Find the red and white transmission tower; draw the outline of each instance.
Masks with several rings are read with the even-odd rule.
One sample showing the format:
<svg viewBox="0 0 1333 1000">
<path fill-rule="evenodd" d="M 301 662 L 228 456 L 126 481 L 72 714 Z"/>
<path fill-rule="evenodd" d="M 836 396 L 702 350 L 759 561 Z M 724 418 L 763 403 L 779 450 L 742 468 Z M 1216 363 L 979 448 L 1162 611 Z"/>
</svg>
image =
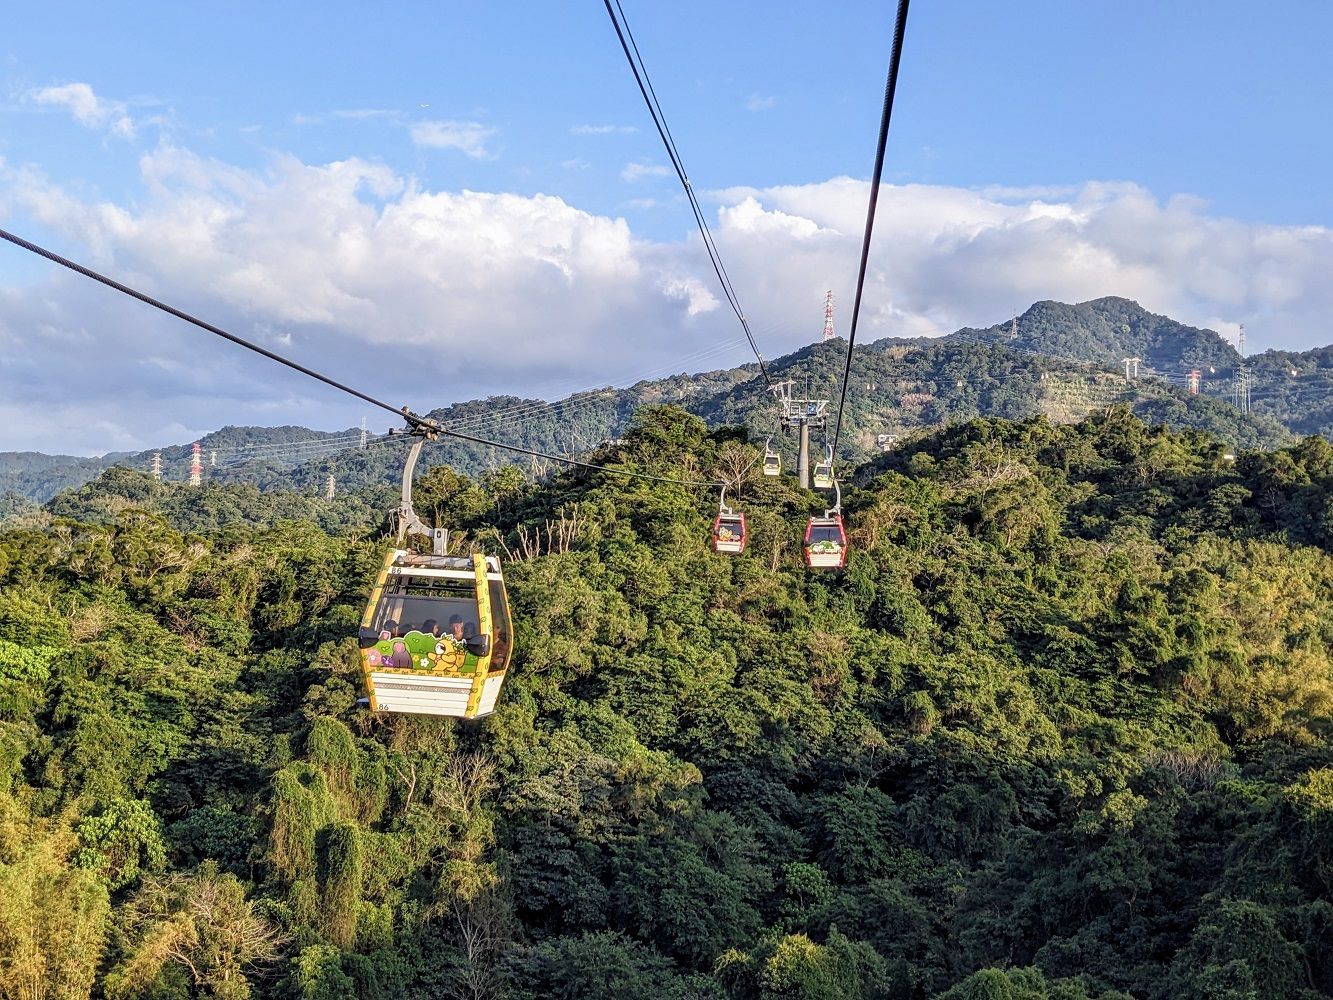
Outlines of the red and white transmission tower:
<svg viewBox="0 0 1333 1000">
<path fill-rule="evenodd" d="M 1197 395 L 1199 391 L 1201 372 L 1198 368 L 1188 372 L 1188 386 L 1189 394 L 1193 395 Z"/>
<path fill-rule="evenodd" d="M 197 441 L 193 446 L 193 451 L 190 471 L 189 484 L 196 487 L 201 485 L 203 468 L 201 454 L 201 444 Z"/>
<path fill-rule="evenodd" d="M 835 338 L 833 318 L 833 293 L 829 289 L 826 296 L 825 313 L 825 318 L 821 342 L 826 342 Z"/>
</svg>

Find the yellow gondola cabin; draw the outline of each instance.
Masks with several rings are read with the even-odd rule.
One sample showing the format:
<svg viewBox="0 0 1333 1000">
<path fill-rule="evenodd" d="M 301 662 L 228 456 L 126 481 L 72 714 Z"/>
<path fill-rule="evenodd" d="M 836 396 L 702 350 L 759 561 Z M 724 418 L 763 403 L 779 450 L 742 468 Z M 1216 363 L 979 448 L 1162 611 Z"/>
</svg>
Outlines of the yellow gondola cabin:
<svg viewBox="0 0 1333 1000">
<path fill-rule="evenodd" d="M 425 437 L 423 433 L 414 444 L 405 461 L 397 547 L 389 550 L 371 591 L 359 633 L 360 653 L 371 711 L 433 715 L 473 719 L 493 713 L 511 658 L 514 634 L 500 560 L 482 554 L 446 555 L 448 530 L 428 527 L 417 518 L 411 503 L 412 477 Z M 409 534 L 431 539 L 434 553 L 424 554 L 402 547 Z"/>
<path fill-rule="evenodd" d="M 512 646 L 512 628 L 499 560 L 479 554 L 468 557 L 427 555 L 394 548 L 386 558 L 361 625 L 361 654 L 371 710 L 475 718 L 492 713 L 504 680 Z"/>
</svg>

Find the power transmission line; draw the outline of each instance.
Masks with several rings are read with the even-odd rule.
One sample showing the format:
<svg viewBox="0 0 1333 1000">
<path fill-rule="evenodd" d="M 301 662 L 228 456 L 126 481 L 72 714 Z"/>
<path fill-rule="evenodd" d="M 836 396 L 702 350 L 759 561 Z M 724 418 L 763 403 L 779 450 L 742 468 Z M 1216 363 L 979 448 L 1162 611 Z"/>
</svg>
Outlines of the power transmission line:
<svg viewBox="0 0 1333 1000">
<path fill-rule="evenodd" d="M 619 0 L 604 0 L 605 7 L 657 131 L 664 145 L 672 166 L 683 188 L 700 232 L 711 263 L 727 300 L 740 323 L 758 362 L 761 374 L 771 390 L 774 385 L 716 246 L 684 167 L 630 28 Z"/>
<path fill-rule="evenodd" d="M 405 406 L 400 408 L 278 354 L 71 260 L 0 228 L 0 238 L 208 332 L 379 408 L 389 411 L 407 422 L 411 433 L 432 436 L 440 435 L 577 467 L 628 477 L 690 487 L 717 488 L 722 482 L 687 480 L 635 472 L 550 454 L 527 448 L 499 443 L 474 435 L 449 429 L 437 421 L 417 415 Z"/>
</svg>

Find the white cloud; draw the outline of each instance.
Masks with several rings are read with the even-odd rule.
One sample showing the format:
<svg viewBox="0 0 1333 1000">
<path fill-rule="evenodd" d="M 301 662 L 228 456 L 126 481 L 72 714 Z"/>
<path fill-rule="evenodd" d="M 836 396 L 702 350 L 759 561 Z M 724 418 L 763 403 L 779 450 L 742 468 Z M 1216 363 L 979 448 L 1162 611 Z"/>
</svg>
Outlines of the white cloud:
<svg viewBox="0 0 1333 1000">
<path fill-rule="evenodd" d="M 691 276 L 664 277 L 658 286 L 667 295 L 687 302 L 687 314 L 691 317 L 710 312 L 719 308 L 720 302 L 699 278 Z"/>
<path fill-rule="evenodd" d="M 664 165 L 633 162 L 626 165 L 621 172 L 621 179 L 628 182 L 634 182 L 646 177 L 670 176 L 671 172 L 670 168 Z"/>
<path fill-rule="evenodd" d="M 756 93 L 749 96 L 745 103 L 746 109 L 751 112 L 760 112 L 770 110 L 776 106 L 777 102 L 776 97 L 769 95 L 761 95 Z"/>
<path fill-rule="evenodd" d="M 475 159 L 487 158 L 490 154 L 486 143 L 498 133 L 496 128 L 472 121 L 437 121 L 433 120 L 414 124 L 411 128 L 411 138 L 417 146 L 440 149 L 456 149 Z"/>
<path fill-rule="evenodd" d="M 1304 348 L 1333 342 L 1333 331 L 1325 317 L 1333 313 L 1333 231 L 1324 228 L 1251 225 L 1209 215 L 1201 201 L 1181 196 L 1162 202 L 1135 184 L 1090 182 L 1070 191 L 996 192 L 919 185 L 887 186 L 881 191 L 862 326 L 868 336 L 925 332 L 946 333 L 964 325 L 988 325 L 1038 299 L 1077 301 L 1118 294 L 1187 323 L 1216 326 L 1219 317 L 1245 323 L 1252 351 L 1280 344 Z M 736 284 L 747 300 L 783 295 L 783 289 L 817 289 L 825 279 L 850 302 L 868 189 L 865 182 L 839 178 L 821 184 L 719 192 L 721 225 L 715 231 Z"/>
<path fill-rule="evenodd" d="M 88 83 L 77 82 L 56 86 L 33 89 L 28 92 L 28 98 L 35 103 L 65 108 L 77 122 L 89 128 L 105 129 L 122 138 L 133 138 L 136 130 L 135 123 L 128 113 L 125 103 L 99 98 Z"/>
<path fill-rule="evenodd" d="M 133 210 L 80 200 L 32 173 L 0 169 L 0 204 L 35 220 L 72 256 L 238 334 L 277 349 L 387 398 L 421 408 L 500 391 L 531 391 L 564 379 L 589 386 L 696 350 L 714 341 L 717 331 L 689 325 L 706 298 L 662 285 L 663 267 L 652 259 L 656 248 L 633 239 L 626 221 L 592 215 L 551 196 L 429 191 L 379 165 L 354 160 L 313 167 L 286 156 L 256 174 L 164 146 L 141 160 L 146 194 Z M 60 444 L 39 442 L 49 416 L 40 408 L 0 429 L 0 447 L 123 447 L 126 435 L 152 441 L 155 427 L 171 421 L 193 426 L 241 422 L 305 422 L 337 427 L 356 423 L 363 407 L 69 273 L 51 269 L 35 284 L 11 289 L 0 305 L 0 399 L 70 400 L 101 407 L 124 428 L 113 435 L 89 427 Z"/>
<path fill-rule="evenodd" d="M 616 134 L 632 134 L 638 131 L 635 126 L 623 125 L 605 125 L 581 124 L 570 127 L 570 133 L 579 136 L 586 136 Z"/>
<path fill-rule="evenodd" d="M 164 146 L 141 159 L 142 192 L 125 205 L 88 201 L 32 172 L 0 164 L 0 211 L 32 220 L 73 256 L 185 309 L 398 404 L 424 408 L 501 391 L 540 395 L 658 370 L 739 336 L 697 237 L 680 221 L 680 242 L 636 237 L 625 220 L 595 214 L 552 196 L 430 190 L 384 166 L 353 159 L 316 166 L 282 156 L 257 173 Z M 1086 183 L 1072 190 L 1002 193 L 916 185 L 883 188 L 859 337 L 936 334 L 1000 321 L 1039 298 L 1078 301 L 1115 293 L 1189 323 L 1230 331 L 1243 321 L 1251 351 L 1279 345 L 1301 348 L 1333 342 L 1333 232 L 1323 228 L 1251 225 L 1216 217 L 1194 198 L 1159 200 L 1133 184 Z M 26 269 L 0 283 L 0 400 L 41 400 L 41 406 L 12 403 L 0 413 L 0 449 L 86 450 L 143 446 L 181 438 L 173 428 L 206 428 L 228 423 L 300 423 L 329 428 L 354 426 L 365 407 L 69 273 Z M 837 178 L 818 184 L 716 192 L 710 225 L 764 354 L 772 358 L 819 338 L 825 289 L 836 291 L 839 331 L 847 331 L 867 193 L 865 181 Z M 503 438 L 503 422 L 485 429 Z"/>
</svg>

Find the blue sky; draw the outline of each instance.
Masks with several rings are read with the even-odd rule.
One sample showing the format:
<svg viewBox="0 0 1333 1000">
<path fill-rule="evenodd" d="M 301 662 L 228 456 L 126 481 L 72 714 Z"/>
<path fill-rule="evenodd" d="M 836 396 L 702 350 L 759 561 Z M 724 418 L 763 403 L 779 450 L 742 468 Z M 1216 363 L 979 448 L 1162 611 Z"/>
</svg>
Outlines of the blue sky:
<svg viewBox="0 0 1333 1000">
<path fill-rule="evenodd" d="M 0 224 L 147 286 L 158 295 L 350 377 L 402 340 L 437 374 L 421 407 L 503 390 L 540 396 L 654 372 L 695 356 L 728 365 L 745 359 L 720 349 L 738 336 L 718 303 L 687 212 L 600 4 L 283 5 L 36 4 L 8 24 L 1 43 Z M 1328 344 L 1333 202 L 1327 182 L 1333 5 L 1292 1 L 1266 19 L 1241 4 L 917 2 L 910 23 L 885 177 L 897 187 L 882 204 L 866 321 L 870 335 L 936 333 L 995 322 L 1037 299 L 1124 294 L 1185 321 L 1230 332 L 1242 321 L 1257 347 Z M 825 287 L 848 304 L 895 4 L 627 3 L 626 10 L 680 148 L 766 354 L 777 355 L 818 337 Z M 237 358 L 0 247 L 0 447 L 87 451 L 181 440 L 221 423 L 355 424 L 362 410 Z M 40 388 L 65 409 L 43 423 L 2 402 L 59 362 L 66 376 Z M 70 356 L 90 358 L 88 376 L 68 378 Z M 475 376 L 450 378 L 460 362 Z"/>
</svg>

